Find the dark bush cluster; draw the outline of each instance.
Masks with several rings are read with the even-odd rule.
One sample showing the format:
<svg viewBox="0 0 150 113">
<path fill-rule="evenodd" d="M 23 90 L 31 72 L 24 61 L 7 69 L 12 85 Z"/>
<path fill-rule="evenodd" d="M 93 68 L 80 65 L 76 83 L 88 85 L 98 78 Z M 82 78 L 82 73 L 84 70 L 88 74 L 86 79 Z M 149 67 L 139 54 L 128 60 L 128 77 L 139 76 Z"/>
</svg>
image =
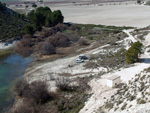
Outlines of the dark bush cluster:
<svg viewBox="0 0 150 113">
<path fill-rule="evenodd" d="M 46 103 L 48 100 L 51 100 L 56 97 L 56 94 L 51 92 L 49 94 L 46 83 L 41 81 L 37 81 L 30 84 L 29 84 L 24 80 L 20 80 L 22 81 L 18 81 L 15 87 L 15 90 L 18 96 L 25 97 L 29 99 L 34 101 L 35 103 L 40 104 Z"/>
<path fill-rule="evenodd" d="M 69 79 L 63 78 L 59 78 L 61 79 L 56 80 L 56 84 L 57 88 L 58 88 L 62 91 L 68 91 L 66 92 L 71 91 L 76 91 L 77 87 L 77 86 L 70 84 L 73 82 Z"/>
<path fill-rule="evenodd" d="M 31 46 L 32 47 L 33 46 L 32 37 L 31 35 L 27 34 L 28 35 L 24 35 L 22 39 L 22 40 L 17 43 L 17 47 L 15 48 L 16 52 L 20 54 L 25 57 L 29 56 L 32 52 Z"/>
<path fill-rule="evenodd" d="M 56 53 L 55 52 L 55 48 L 51 43 L 47 42 L 43 42 L 40 47 L 41 54 L 44 55 L 48 55 Z"/>
<path fill-rule="evenodd" d="M 68 46 L 70 41 L 68 37 L 62 34 L 56 34 L 52 36 L 51 36 L 46 40 L 53 45 L 55 47 L 67 47 Z"/>
<path fill-rule="evenodd" d="M 28 102 L 26 102 L 22 105 L 18 107 L 15 111 L 11 111 L 8 113 L 47 113 L 49 112 L 45 112 L 44 107 L 40 106 L 40 105 L 35 103 L 35 102 L 31 100 L 29 101 L 28 99 Z"/>
</svg>

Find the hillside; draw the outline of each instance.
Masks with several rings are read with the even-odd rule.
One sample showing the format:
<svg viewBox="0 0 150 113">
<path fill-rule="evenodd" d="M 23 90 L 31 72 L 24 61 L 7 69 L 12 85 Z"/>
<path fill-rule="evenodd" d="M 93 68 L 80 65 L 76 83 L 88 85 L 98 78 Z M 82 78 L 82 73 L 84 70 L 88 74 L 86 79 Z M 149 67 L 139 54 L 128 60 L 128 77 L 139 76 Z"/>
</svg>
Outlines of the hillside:
<svg viewBox="0 0 150 113">
<path fill-rule="evenodd" d="M 0 39 L 1 41 L 5 41 L 7 40 L 19 38 L 21 37 L 23 33 L 23 29 L 27 22 L 21 18 L 23 18 L 23 16 L 18 14 L 11 10 L 6 7 L 1 2 L 0 4 Z"/>
</svg>

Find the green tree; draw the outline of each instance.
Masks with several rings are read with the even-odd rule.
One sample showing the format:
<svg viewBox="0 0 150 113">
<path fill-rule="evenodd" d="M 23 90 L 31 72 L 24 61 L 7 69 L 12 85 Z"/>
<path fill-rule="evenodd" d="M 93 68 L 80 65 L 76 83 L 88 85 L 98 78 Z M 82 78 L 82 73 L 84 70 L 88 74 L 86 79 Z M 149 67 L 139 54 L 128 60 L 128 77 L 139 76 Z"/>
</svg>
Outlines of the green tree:
<svg viewBox="0 0 150 113">
<path fill-rule="evenodd" d="M 3 5 L 0 1 L 0 11 L 2 11 L 6 10 L 6 4 L 4 2 Z"/>
<path fill-rule="evenodd" d="M 25 32 L 24 30 L 25 34 L 31 34 L 31 36 L 34 32 L 34 29 L 32 25 L 26 25 L 25 28 Z"/>
<path fill-rule="evenodd" d="M 38 6 L 35 4 L 33 4 L 32 7 L 36 8 Z"/>
<path fill-rule="evenodd" d="M 37 30 L 39 30 L 43 27 L 41 26 L 46 26 L 51 27 L 58 24 L 59 23 L 63 23 L 64 18 L 60 10 L 59 10 L 52 12 L 50 8 L 48 7 L 38 7 L 35 11 L 33 10 L 30 12 L 29 12 L 27 16 L 28 18 L 32 23 L 33 25 L 34 23 L 34 28 Z"/>
<path fill-rule="evenodd" d="M 133 63 L 140 61 L 139 60 L 138 55 L 141 54 L 141 49 L 142 45 L 139 41 L 134 43 L 133 43 L 131 47 L 130 47 L 126 53 L 126 62 L 130 64 Z"/>
<path fill-rule="evenodd" d="M 62 15 L 61 11 L 59 10 L 55 11 L 52 13 L 52 19 L 51 17 L 53 25 L 55 25 L 59 23 L 62 23 L 64 19 L 64 17 Z"/>
<path fill-rule="evenodd" d="M 51 27 L 53 25 L 52 22 L 52 18 L 51 20 L 52 16 L 51 18 L 52 14 L 53 13 L 48 13 L 46 17 L 45 24 L 45 26 Z"/>
</svg>

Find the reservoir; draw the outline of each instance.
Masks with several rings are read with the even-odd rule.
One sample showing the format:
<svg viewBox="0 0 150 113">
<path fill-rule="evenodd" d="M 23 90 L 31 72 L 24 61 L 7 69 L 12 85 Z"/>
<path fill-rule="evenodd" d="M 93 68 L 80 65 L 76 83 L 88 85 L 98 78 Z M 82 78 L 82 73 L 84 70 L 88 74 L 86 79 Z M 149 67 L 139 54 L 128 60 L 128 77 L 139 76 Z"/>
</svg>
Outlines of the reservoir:
<svg viewBox="0 0 150 113">
<path fill-rule="evenodd" d="M 23 76 L 24 72 L 28 65 L 32 60 L 32 58 L 31 57 L 25 58 L 24 58 L 21 56 L 17 54 L 13 54 L 11 55 L 6 59 L 2 61 L 0 61 L 0 113 L 2 113 L 8 109 L 13 104 L 14 100 L 14 94 L 13 90 L 16 80 L 22 76 Z"/>
</svg>

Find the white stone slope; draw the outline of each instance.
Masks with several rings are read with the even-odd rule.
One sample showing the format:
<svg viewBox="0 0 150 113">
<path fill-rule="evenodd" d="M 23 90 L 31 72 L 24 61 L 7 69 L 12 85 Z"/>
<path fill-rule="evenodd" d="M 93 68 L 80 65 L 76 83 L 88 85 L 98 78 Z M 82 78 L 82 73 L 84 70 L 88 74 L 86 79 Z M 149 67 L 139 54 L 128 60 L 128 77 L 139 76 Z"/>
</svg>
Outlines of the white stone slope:
<svg viewBox="0 0 150 113">
<path fill-rule="evenodd" d="M 149 68 L 147 72 L 147 70 L 142 71 L 141 73 L 136 75 L 135 78 L 130 81 L 129 81 L 128 85 L 124 85 L 121 89 L 118 90 L 118 93 L 113 96 L 109 101 L 109 103 L 113 103 L 113 108 L 108 112 L 111 113 L 115 112 L 120 113 L 137 113 L 141 111 L 143 112 L 141 113 L 149 113 L 150 111 L 150 107 L 149 109 L 148 104 L 144 105 L 141 105 L 139 104 L 150 103 L 150 75 Z M 135 108 L 138 107 L 138 109 Z"/>
<path fill-rule="evenodd" d="M 144 104 L 136 105 L 127 110 L 119 111 L 114 112 L 116 113 L 150 113 L 150 103 L 148 103 Z M 112 113 L 114 113 L 113 111 Z"/>
<path fill-rule="evenodd" d="M 92 97 L 86 102 L 84 108 L 78 113 L 96 113 L 98 109 L 102 104 L 103 106 L 104 101 L 106 101 L 106 100 L 102 98 L 104 97 L 109 100 L 110 96 L 114 94 L 115 93 L 115 89 L 108 90 L 106 93 L 105 90 L 102 89 L 105 88 L 107 90 L 106 82 L 105 84 L 103 83 L 102 85 L 101 81 L 102 79 L 95 79 L 93 80 L 89 83 L 92 89 L 92 93 L 93 93 Z M 145 69 L 149 67 L 150 67 L 150 65 L 149 61 L 145 60 L 145 62 L 141 63 L 137 63 L 132 66 L 133 67 L 126 68 L 122 68 L 116 71 L 106 74 L 101 77 L 104 79 L 102 80 L 107 80 L 104 78 L 106 78 L 113 75 L 117 75 L 121 76 L 122 81 L 126 83 L 130 80 L 135 77 L 136 74 L 138 74 Z M 128 39 L 130 39 L 134 42 L 136 42 L 136 40 L 130 33 L 129 34 L 130 30 L 126 31 L 123 31 L 129 35 Z M 150 55 L 147 53 L 147 49 L 142 56 L 143 57 L 148 59 L 149 57 L 150 59 Z M 150 38 L 149 35 L 146 38 L 146 39 L 143 43 L 144 46 L 146 42 L 147 43 L 148 38 L 149 38 Z M 113 111 L 112 113 L 114 113 Z"/>
</svg>

